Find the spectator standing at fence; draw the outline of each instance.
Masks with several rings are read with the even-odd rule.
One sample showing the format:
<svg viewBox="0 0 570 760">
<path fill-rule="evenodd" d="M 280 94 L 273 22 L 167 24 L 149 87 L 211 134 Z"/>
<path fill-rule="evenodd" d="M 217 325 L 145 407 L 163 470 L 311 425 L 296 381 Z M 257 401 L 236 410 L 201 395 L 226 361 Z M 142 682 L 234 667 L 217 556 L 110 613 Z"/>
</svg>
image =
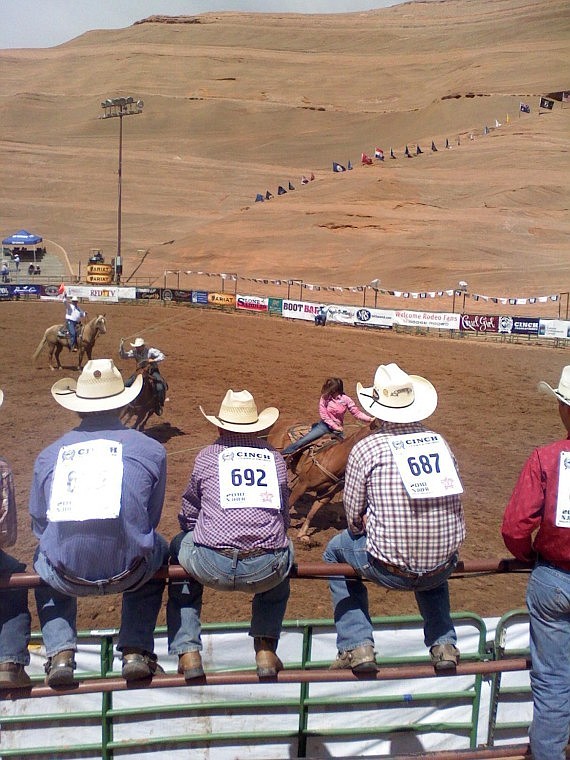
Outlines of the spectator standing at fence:
<svg viewBox="0 0 570 760">
<path fill-rule="evenodd" d="M 65 300 L 66 308 L 66 323 L 69 334 L 69 346 L 72 352 L 78 352 L 77 343 L 79 328 L 82 319 L 86 317 L 86 313 L 78 307 L 79 300 L 77 295 Z"/>
<path fill-rule="evenodd" d="M 13 254 L 13 259 L 15 266 L 16 273 L 19 273 L 20 269 L 20 257 L 18 253 Z"/>
<path fill-rule="evenodd" d="M 436 410 L 438 392 L 427 379 L 405 373 L 396 363 L 377 367 L 373 386 L 367 388 L 357 385 L 357 396 L 362 407 L 383 423 L 380 429 L 358 442 L 349 454 L 343 500 L 349 528 L 332 538 L 323 555 L 326 562 L 349 563 L 358 573 L 358 579 L 332 578 L 329 583 L 334 608 L 338 654 L 332 669 L 350 668 L 356 672 L 376 671 L 373 630 L 369 615 L 367 590 L 362 578 L 392 589 L 413 591 L 424 622 L 424 639 L 436 671 L 454 669 L 459 659 L 456 632 L 451 618 L 448 579 L 457 562 L 459 549 L 465 537 L 464 515 L 460 497 L 462 489 L 454 457 L 442 436 L 426 428 L 421 422 Z"/>
<path fill-rule="evenodd" d="M 534 707 L 530 736 L 532 755 L 535 760 L 563 760 L 570 735 L 570 366 L 565 366 L 556 390 L 545 382 L 539 383 L 538 389 L 557 399 L 559 416 L 567 434 L 565 438 L 534 450 L 523 467 L 505 511 L 502 524 L 502 534 L 506 546 L 518 560 L 535 563 L 527 587 L 526 600 L 530 618 L 530 646 L 532 665 L 530 676 Z"/>
<path fill-rule="evenodd" d="M 319 410 L 320 420 L 312 425 L 311 429 L 303 436 L 296 441 L 288 445 L 282 452 L 285 456 L 291 454 L 322 436 L 328 434 L 332 434 L 342 439 L 344 429 L 343 424 L 347 411 L 358 420 L 367 423 L 371 423 L 373 418 L 360 410 L 351 397 L 344 393 L 344 384 L 341 378 L 331 377 L 326 379 L 322 387 L 319 402 Z"/>
<path fill-rule="evenodd" d="M 6 261 L 3 261 L 2 264 L 0 271 L 3 283 L 8 283 L 10 278 L 9 277 L 9 267 Z"/>
<path fill-rule="evenodd" d="M 28 605 L 28 588 L 0 589 L 0 689 L 25 687 L 31 684 L 30 678 L 25 671 L 25 666 L 29 664 L 30 658 L 28 647 L 31 629 L 31 621 Z M 15 544 L 17 536 L 17 521 L 14 482 L 12 472 L 7 462 L 0 458 L 0 574 L 5 575 L 25 571 L 26 566 L 3 550 Z M 4 399 L 3 391 L 0 391 L 0 407 Z"/>
<path fill-rule="evenodd" d="M 217 427 L 219 435 L 216 441 L 198 453 L 190 480 L 183 496 L 179 522 L 183 532 L 171 541 L 171 563 L 182 565 L 192 577 L 186 582 L 170 582 L 167 617 L 170 654 L 179 655 L 179 670 L 188 680 L 202 676 L 200 616 L 204 584 L 222 591 L 244 591 L 253 595 L 250 635 L 254 639 L 257 673 L 260 678 L 273 677 L 284 667 L 276 652 L 290 590 L 289 575 L 294 556 L 292 546 L 287 537 L 289 521 L 287 473 L 284 458 L 257 434 L 270 428 L 278 418 L 278 408 L 269 407 L 258 413 L 254 398 L 249 392 L 228 390 L 221 404 L 218 416 L 208 415 L 200 408 L 206 419 Z"/>
<path fill-rule="evenodd" d="M 122 675 L 128 681 L 140 680 L 160 671 L 154 651 L 153 632 L 161 605 L 165 581 L 152 578 L 168 558 L 168 544 L 157 532 L 164 499 L 166 480 L 166 452 L 160 443 L 135 430 L 125 427 L 119 420 L 120 411 L 140 393 L 143 378 L 138 377 L 130 388 L 125 388 L 121 375 L 111 359 L 97 359 L 87 363 L 78 379 L 61 379 L 53 385 L 51 393 L 59 405 L 80 415 L 80 424 L 42 451 L 36 459 L 30 496 L 32 528 L 40 543 L 34 557 L 34 569 L 48 585 L 38 587 L 35 592 L 39 618 L 48 660 L 46 668 L 48 686 L 72 685 L 75 666 L 77 597 L 123 594 L 121 621 L 117 647 L 122 654 Z"/>
</svg>

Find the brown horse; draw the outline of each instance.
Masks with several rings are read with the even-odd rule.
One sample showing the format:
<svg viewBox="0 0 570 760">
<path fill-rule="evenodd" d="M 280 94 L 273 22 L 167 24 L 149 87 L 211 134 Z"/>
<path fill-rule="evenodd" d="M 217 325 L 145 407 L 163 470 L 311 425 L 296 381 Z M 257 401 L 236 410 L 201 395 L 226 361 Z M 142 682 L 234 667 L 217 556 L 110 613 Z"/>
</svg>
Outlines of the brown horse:
<svg viewBox="0 0 570 760">
<path fill-rule="evenodd" d="M 69 341 L 65 325 L 53 325 L 46 330 L 33 356 L 33 362 L 37 359 L 45 344 L 49 347 L 49 365 L 52 370 L 61 369 L 60 354 L 64 347 L 69 348 Z M 99 334 L 106 333 L 106 324 L 105 315 L 100 314 L 85 324 L 77 337 L 78 353 L 78 363 L 77 370 L 81 369 L 84 356 L 91 360 L 93 347 Z M 54 357 L 56 364 L 55 368 L 53 364 Z"/>
<path fill-rule="evenodd" d="M 125 407 L 121 414 L 121 421 L 126 425 L 134 418 L 133 428 L 142 431 L 150 418 L 154 414 L 161 414 L 162 410 L 157 398 L 155 386 L 155 382 L 148 363 L 143 361 L 137 366 L 136 373 L 137 375 L 141 374 L 143 378 L 143 385 L 139 394 L 129 405 Z"/>
<path fill-rule="evenodd" d="M 291 491 L 289 503 L 290 508 L 307 492 L 314 494 L 315 500 L 306 517 L 297 537 L 302 541 L 310 542 L 308 533 L 312 520 L 321 507 L 329 503 L 335 495 L 343 490 L 345 469 L 350 451 L 357 442 L 377 429 L 379 423 L 375 419 L 370 425 L 361 427 L 341 441 L 334 436 L 327 436 L 303 448 L 286 458 L 290 477 L 290 485 Z M 268 442 L 279 450 L 286 447 L 291 441 L 289 430 L 293 430 L 300 425 L 284 421 L 274 425 L 267 437 Z"/>
</svg>

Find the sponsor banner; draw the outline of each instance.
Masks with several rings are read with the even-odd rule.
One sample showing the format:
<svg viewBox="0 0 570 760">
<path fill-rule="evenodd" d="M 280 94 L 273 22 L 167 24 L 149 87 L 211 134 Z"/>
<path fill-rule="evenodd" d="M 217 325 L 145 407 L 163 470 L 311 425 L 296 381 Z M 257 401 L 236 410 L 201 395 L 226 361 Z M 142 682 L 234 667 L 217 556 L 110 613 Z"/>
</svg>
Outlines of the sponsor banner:
<svg viewBox="0 0 570 760">
<path fill-rule="evenodd" d="M 350 306 L 331 305 L 326 307 L 326 314 L 327 322 L 331 322 L 354 325 L 356 319 L 355 314 L 358 307 Z"/>
<path fill-rule="evenodd" d="M 4 286 L 0 286 L 0 299 L 7 300 L 11 299 L 11 290 L 9 286 L 3 285 Z"/>
<path fill-rule="evenodd" d="M 85 296 L 89 301 L 110 302 L 118 302 L 119 298 L 118 287 L 110 286 L 112 287 L 102 286 L 95 286 L 82 289 L 87 292 Z"/>
<path fill-rule="evenodd" d="M 459 329 L 460 321 L 460 314 L 436 312 L 426 312 L 402 310 L 394 310 L 393 324 L 409 327 L 423 327 L 433 329 Z"/>
<path fill-rule="evenodd" d="M 197 304 L 208 305 L 208 291 L 191 291 L 191 302 Z"/>
<path fill-rule="evenodd" d="M 13 297 L 17 298 L 24 297 L 32 297 L 39 298 L 39 297 L 43 288 L 39 285 L 13 285 L 9 286 L 11 290 Z M 56 290 L 57 293 L 57 287 Z"/>
<path fill-rule="evenodd" d="M 321 304 L 317 304 L 291 300 L 287 299 L 283 299 L 282 308 L 282 315 L 283 317 L 313 321 L 320 308 Z"/>
<path fill-rule="evenodd" d="M 236 298 L 234 294 L 230 294 L 214 292 L 212 293 L 208 293 L 208 302 L 210 305 L 221 306 L 235 306 Z"/>
<path fill-rule="evenodd" d="M 269 297 L 268 300 L 268 310 L 271 315 L 275 315 L 280 316 L 282 315 L 282 309 L 283 299 L 279 298 Z"/>
<path fill-rule="evenodd" d="M 355 308 L 355 319 L 354 324 L 357 326 L 361 326 L 385 329 L 390 329 L 393 327 L 394 315 L 394 310 L 387 310 L 369 309 L 365 307 L 360 308 Z"/>
<path fill-rule="evenodd" d="M 187 290 L 173 289 L 163 289 L 162 296 L 164 301 L 186 302 L 187 303 L 191 302 L 192 292 Z"/>
<path fill-rule="evenodd" d="M 269 299 L 260 297 L 237 294 L 236 297 L 236 308 L 241 309 L 258 312 L 267 312 L 269 307 Z"/>
<path fill-rule="evenodd" d="M 539 324 L 538 335 L 545 338 L 562 339 L 570 338 L 570 322 L 562 320 L 552 320 L 540 319 Z"/>
<path fill-rule="evenodd" d="M 119 300 L 135 300 L 137 296 L 136 291 L 136 287 L 120 287 L 118 290 L 118 296 Z"/>
<path fill-rule="evenodd" d="M 534 336 L 538 335 L 540 318 L 520 317 L 500 317 L 499 324 L 499 332 L 508 332 L 514 334 Z"/>
<path fill-rule="evenodd" d="M 41 293 L 44 297 L 52 299 L 54 298 L 58 300 L 62 300 L 64 294 L 60 294 L 60 286 L 56 285 L 48 285 L 44 286 L 41 286 Z"/>
<path fill-rule="evenodd" d="M 141 287 L 143 288 L 136 287 L 136 300 L 161 300 L 161 289 L 154 287 Z"/>
<path fill-rule="evenodd" d="M 492 333 L 499 333 L 499 316 L 460 314 L 460 330 L 467 332 Z M 508 332 L 505 328 L 502 332 Z"/>
</svg>

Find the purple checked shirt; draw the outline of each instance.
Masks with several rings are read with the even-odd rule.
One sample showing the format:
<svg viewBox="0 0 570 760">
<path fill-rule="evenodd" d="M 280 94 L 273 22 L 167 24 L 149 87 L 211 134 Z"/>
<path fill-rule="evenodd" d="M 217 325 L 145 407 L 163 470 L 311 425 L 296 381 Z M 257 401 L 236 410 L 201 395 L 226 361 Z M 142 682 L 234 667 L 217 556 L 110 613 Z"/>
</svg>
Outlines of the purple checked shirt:
<svg viewBox="0 0 570 760">
<path fill-rule="evenodd" d="M 349 530 L 355 534 L 367 533 L 367 551 L 381 562 L 394 565 L 410 572 L 428 572 L 447 562 L 459 549 L 465 537 L 464 515 L 460 495 L 454 495 L 425 499 L 412 499 L 408 496 L 388 442 L 391 436 L 427 432 L 422 423 L 398 424 L 383 422 L 381 430 L 368 436 L 356 444 L 349 455 L 346 471 L 344 502 Z M 366 514 L 366 529 L 363 519 Z"/>
<path fill-rule="evenodd" d="M 288 545 L 287 532 L 290 522 L 288 501 L 289 493 L 286 464 L 282 456 L 264 440 L 252 435 L 225 432 L 214 443 L 201 450 L 197 456 L 190 480 L 182 498 L 182 508 L 179 514 L 179 523 L 183 531 L 193 531 L 193 538 L 195 543 L 214 548 L 236 548 L 243 550 L 256 548 L 281 549 Z M 233 447 L 248 447 L 272 451 L 275 461 L 280 492 L 280 509 L 269 509 L 261 507 L 222 509 L 220 502 L 220 484 L 218 460 L 220 452 Z"/>
</svg>

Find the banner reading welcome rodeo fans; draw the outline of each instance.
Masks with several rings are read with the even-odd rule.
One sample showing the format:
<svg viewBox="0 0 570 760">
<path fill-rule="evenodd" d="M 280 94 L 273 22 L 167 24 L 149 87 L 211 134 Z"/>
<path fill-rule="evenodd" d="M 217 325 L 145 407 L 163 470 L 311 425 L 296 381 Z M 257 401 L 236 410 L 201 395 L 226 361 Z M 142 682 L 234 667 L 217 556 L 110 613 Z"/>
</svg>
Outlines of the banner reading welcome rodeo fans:
<svg viewBox="0 0 570 760">
<path fill-rule="evenodd" d="M 394 310 L 394 324 L 410 327 L 423 327 L 433 329 L 444 329 L 455 330 L 459 329 L 460 323 L 460 315 L 453 313 L 431 312 L 419 312 L 403 310 Z"/>
</svg>

